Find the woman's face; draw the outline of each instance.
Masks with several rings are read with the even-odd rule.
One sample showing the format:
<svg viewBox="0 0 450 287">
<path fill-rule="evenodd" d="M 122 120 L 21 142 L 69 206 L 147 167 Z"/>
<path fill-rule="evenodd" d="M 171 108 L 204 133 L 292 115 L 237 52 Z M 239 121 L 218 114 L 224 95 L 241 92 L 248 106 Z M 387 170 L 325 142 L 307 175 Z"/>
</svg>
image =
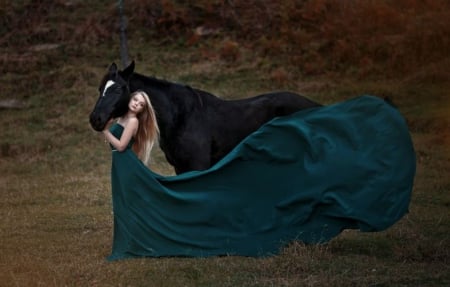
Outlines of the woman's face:
<svg viewBox="0 0 450 287">
<path fill-rule="evenodd" d="M 129 103 L 129 109 L 133 112 L 137 114 L 138 114 L 143 111 L 146 104 L 144 97 L 140 94 L 135 94 L 131 99 Z"/>
</svg>

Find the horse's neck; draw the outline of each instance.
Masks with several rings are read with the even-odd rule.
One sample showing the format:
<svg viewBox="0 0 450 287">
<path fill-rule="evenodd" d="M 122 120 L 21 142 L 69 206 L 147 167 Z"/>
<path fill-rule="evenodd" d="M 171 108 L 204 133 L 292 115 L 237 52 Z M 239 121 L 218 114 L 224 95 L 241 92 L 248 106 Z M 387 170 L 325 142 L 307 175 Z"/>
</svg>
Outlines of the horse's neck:
<svg viewBox="0 0 450 287">
<path fill-rule="evenodd" d="M 132 93 L 138 90 L 146 91 L 154 108 L 158 112 L 164 109 L 170 109 L 170 98 L 168 94 L 168 89 L 167 85 L 160 81 L 154 78 L 148 77 L 135 73 L 130 77 L 129 82 L 130 92 Z"/>
<path fill-rule="evenodd" d="M 148 92 L 150 99 L 155 102 L 156 106 L 167 106 L 167 108 L 177 109 L 178 108 L 184 109 L 202 102 L 203 98 L 216 98 L 216 97 L 206 92 L 184 85 L 170 82 L 152 77 L 145 76 L 140 74 L 134 73 L 130 80 L 130 84 L 131 92 L 141 89 Z"/>
<path fill-rule="evenodd" d="M 205 107 L 206 103 L 212 103 L 215 101 L 220 101 L 218 98 L 211 94 L 191 87 L 162 80 L 152 77 L 148 77 L 140 74 L 134 73 L 130 79 L 130 91 L 142 90 L 146 91 L 155 109 L 159 116 L 162 125 L 172 128 L 173 122 L 190 116 L 188 113 L 197 112 Z"/>
</svg>

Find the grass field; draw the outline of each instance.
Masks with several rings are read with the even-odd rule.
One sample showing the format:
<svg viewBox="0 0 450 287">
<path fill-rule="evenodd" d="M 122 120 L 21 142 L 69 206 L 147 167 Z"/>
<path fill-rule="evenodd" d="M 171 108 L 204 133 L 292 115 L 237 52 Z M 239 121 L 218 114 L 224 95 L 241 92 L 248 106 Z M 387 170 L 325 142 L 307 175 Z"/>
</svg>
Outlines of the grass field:
<svg viewBox="0 0 450 287">
<path fill-rule="evenodd" d="M 80 44 L 47 42 L 38 37 L 27 42 L 22 38 L 8 44 L 0 37 L 2 68 L 0 102 L 14 100 L 15 108 L 0 109 L 1 138 L 0 145 L 0 286 L 450 286 L 450 109 L 449 56 L 393 77 L 369 76 L 349 71 L 306 75 L 269 57 L 254 54 L 252 49 L 244 45 L 238 47 L 240 57 L 232 61 L 219 57 L 203 57 L 205 49 L 223 42 L 219 39 L 200 45 L 187 46 L 177 43 L 155 42 L 135 36 L 129 42 L 139 72 L 183 83 L 206 90 L 225 98 L 241 98 L 272 90 L 285 89 L 299 92 L 327 105 L 363 94 L 391 97 L 408 121 L 417 156 L 417 171 L 409 214 L 386 231 L 375 233 L 361 233 L 357 231 L 345 231 L 326 245 L 308 246 L 295 242 L 275 256 L 266 258 L 252 258 L 227 256 L 210 258 L 153 258 L 106 262 L 112 244 L 112 211 L 109 175 L 110 153 L 102 138 L 89 127 L 88 116 L 96 100 L 98 82 L 111 61 L 119 62 L 117 39 L 98 40 L 90 38 Z M 156 150 L 153 170 L 163 174 L 174 174 L 160 151 Z M 83 5 L 80 14 L 68 20 L 75 21 L 90 8 Z M 17 1 L 10 9 L 19 9 L 23 3 L 37 1 Z"/>
</svg>

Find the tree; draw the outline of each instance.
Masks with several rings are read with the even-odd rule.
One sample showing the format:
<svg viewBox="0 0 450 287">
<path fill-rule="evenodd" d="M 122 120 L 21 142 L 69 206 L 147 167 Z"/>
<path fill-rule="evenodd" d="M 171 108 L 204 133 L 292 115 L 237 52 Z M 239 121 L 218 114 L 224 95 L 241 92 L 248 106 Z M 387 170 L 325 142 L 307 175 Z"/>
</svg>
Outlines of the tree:
<svg viewBox="0 0 450 287">
<path fill-rule="evenodd" d="M 120 43 L 120 52 L 121 60 L 123 68 L 125 68 L 129 63 L 129 56 L 127 40 L 126 32 L 127 28 L 127 21 L 126 17 L 124 13 L 124 0 L 118 0 L 119 15 L 120 19 L 119 21 Z"/>
</svg>

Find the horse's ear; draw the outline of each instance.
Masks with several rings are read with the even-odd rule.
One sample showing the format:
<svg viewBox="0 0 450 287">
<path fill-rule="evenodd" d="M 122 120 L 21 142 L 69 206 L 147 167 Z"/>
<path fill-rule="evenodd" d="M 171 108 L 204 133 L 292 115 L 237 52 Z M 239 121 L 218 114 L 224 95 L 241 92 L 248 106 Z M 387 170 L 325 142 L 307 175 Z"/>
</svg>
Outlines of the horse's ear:
<svg viewBox="0 0 450 287">
<path fill-rule="evenodd" d="M 118 70 L 117 66 L 114 62 L 110 65 L 109 69 L 109 73 L 112 74 L 117 74 L 117 70 Z"/>
<path fill-rule="evenodd" d="M 134 59 L 128 66 L 129 67 L 127 67 L 123 70 L 122 75 L 124 78 L 128 78 L 134 71 L 135 65 Z"/>
</svg>

